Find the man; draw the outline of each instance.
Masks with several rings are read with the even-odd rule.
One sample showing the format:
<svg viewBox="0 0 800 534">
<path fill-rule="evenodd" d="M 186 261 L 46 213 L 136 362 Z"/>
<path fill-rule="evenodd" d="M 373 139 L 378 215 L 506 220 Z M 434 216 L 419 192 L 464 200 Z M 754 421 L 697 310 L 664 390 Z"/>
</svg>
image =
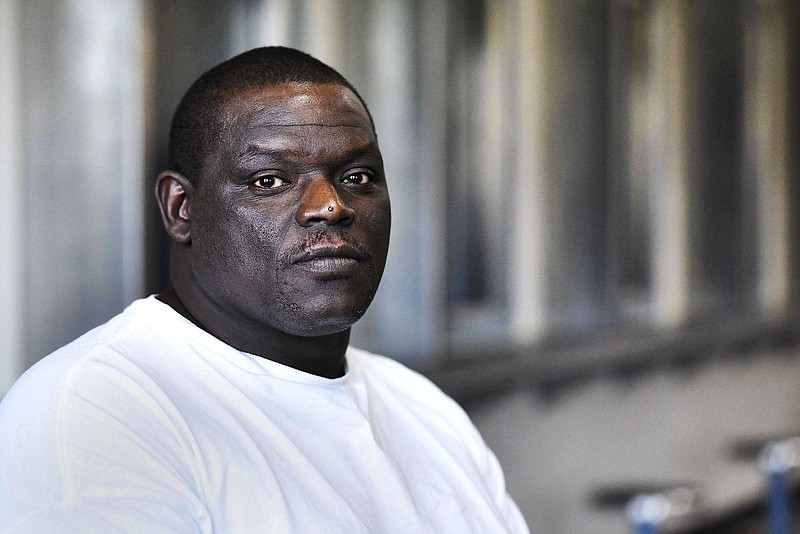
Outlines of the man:
<svg viewBox="0 0 800 534">
<path fill-rule="evenodd" d="M 166 231 L 171 236 L 171 290 L 136 302 L 118 316 L 42 360 L 22 377 L 0 406 L 0 528 L 10 532 L 202 532 L 235 533 L 280 532 L 314 533 L 526 532 L 524 521 L 505 491 L 501 469 L 462 410 L 424 378 L 390 360 L 348 347 L 350 326 L 364 314 L 379 284 L 388 247 L 390 221 L 389 198 L 374 126 L 365 104 L 347 81 L 329 67 L 296 50 L 276 47 L 252 50 L 211 69 L 192 86 L 177 109 L 170 134 L 170 169 L 157 177 L 156 194 Z"/>
</svg>

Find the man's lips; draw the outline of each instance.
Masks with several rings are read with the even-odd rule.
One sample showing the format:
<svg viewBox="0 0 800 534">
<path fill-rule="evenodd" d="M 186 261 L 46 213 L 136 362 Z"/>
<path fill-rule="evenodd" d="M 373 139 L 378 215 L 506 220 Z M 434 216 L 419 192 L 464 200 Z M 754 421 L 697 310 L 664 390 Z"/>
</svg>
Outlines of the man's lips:
<svg viewBox="0 0 800 534">
<path fill-rule="evenodd" d="M 292 258 L 291 263 L 307 270 L 326 273 L 345 272 L 354 268 L 361 262 L 367 259 L 367 255 L 356 248 L 346 244 L 319 244 L 305 249 L 300 253 L 296 255 Z"/>
</svg>

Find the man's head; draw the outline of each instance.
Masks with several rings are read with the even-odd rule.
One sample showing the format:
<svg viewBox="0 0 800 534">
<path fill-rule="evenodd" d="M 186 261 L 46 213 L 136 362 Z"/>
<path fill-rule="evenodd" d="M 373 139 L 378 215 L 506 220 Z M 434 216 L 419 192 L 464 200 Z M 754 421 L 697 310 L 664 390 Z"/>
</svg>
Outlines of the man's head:
<svg viewBox="0 0 800 534">
<path fill-rule="evenodd" d="M 374 132 L 374 124 L 366 104 L 352 85 L 334 69 L 305 53 L 291 48 L 274 46 L 257 48 L 243 53 L 216 66 L 198 78 L 183 97 L 173 117 L 169 138 L 169 158 L 170 168 L 181 173 L 194 183 L 203 164 L 216 146 L 216 142 L 226 126 L 220 113 L 226 101 L 235 98 L 251 89 L 291 82 L 341 85 L 351 90 L 358 98 L 366 111 Z"/>
<path fill-rule="evenodd" d="M 345 331 L 365 312 L 379 284 L 388 247 L 390 211 L 382 160 L 372 120 L 361 98 L 338 73 L 303 53 L 285 48 L 265 48 L 247 52 L 209 71 L 194 84 L 181 103 L 172 124 L 170 154 L 173 169 L 160 174 L 156 190 L 166 230 L 173 239 L 171 279 L 179 298 L 200 321 L 219 320 L 235 323 L 234 329 L 270 329 L 298 336 L 319 336 Z M 203 324 L 213 332 L 216 325 Z"/>
</svg>

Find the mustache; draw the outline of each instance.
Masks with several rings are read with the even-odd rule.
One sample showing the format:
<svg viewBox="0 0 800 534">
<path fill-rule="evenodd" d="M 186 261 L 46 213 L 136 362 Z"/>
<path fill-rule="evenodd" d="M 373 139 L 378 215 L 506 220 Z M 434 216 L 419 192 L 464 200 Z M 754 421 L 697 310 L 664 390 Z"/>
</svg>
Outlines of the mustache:
<svg viewBox="0 0 800 534">
<path fill-rule="evenodd" d="M 307 233 L 303 239 L 287 248 L 280 256 L 280 262 L 285 265 L 291 263 L 292 259 L 302 255 L 310 251 L 316 247 L 328 245 L 346 245 L 355 249 L 369 261 L 371 261 L 372 257 L 368 250 L 355 239 L 337 228 L 327 229 L 313 229 Z"/>
</svg>

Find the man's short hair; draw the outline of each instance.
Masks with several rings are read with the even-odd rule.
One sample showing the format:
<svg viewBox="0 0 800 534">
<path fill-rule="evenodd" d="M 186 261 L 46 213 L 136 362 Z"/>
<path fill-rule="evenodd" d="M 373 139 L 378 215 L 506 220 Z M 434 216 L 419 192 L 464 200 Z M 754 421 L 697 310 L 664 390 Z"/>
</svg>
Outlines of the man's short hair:
<svg viewBox="0 0 800 534">
<path fill-rule="evenodd" d="M 238 55 L 218 65 L 205 73 L 190 87 L 178 106 L 172 121 L 169 139 L 169 161 L 171 169 L 185 175 L 192 183 L 197 184 L 208 157 L 216 149 L 218 137 L 222 130 L 221 110 L 231 97 L 254 88 L 293 82 L 342 85 L 353 91 L 364 107 L 374 131 L 374 122 L 364 100 L 350 83 L 334 69 L 305 53 L 291 48 L 274 46 L 257 48 Z"/>
</svg>

